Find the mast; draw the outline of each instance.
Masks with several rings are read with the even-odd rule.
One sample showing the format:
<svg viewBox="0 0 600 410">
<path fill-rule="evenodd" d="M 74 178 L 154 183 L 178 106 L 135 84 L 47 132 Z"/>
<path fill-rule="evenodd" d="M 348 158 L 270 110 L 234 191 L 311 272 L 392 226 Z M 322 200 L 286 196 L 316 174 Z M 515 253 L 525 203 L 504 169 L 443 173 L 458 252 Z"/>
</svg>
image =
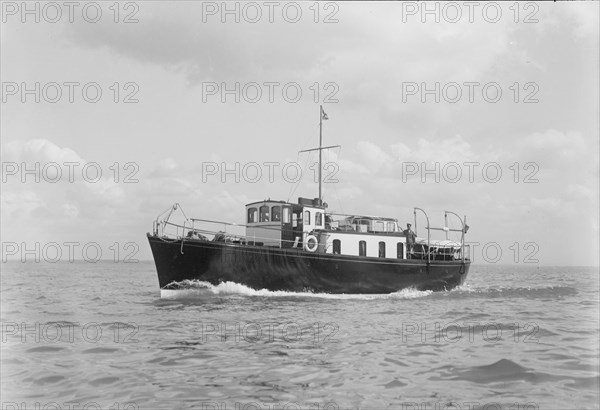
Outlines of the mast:
<svg viewBox="0 0 600 410">
<path fill-rule="evenodd" d="M 319 134 L 319 170 L 318 174 L 319 182 L 319 191 L 318 196 L 319 200 L 319 204 L 322 204 L 322 123 L 324 111 L 323 110 L 322 105 L 320 105 L 320 111 Z"/>
<path fill-rule="evenodd" d="M 322 147 L 322 128 L 323 120 L 328 120 L 328 117 L 323 108 L 321 104 L 320 106 L 319 134 L 319 147 L 317 148 L 310 149 L 299 151 L 299 153 L 315 151 L 319 150 L 319 162 L 318 164 L 319 168 L 318 172 L 319 186 L 318 196 L 319 204 L 322 205 L 322 151 L 326 149 L 335 148 L 341 147 L 338 145 Z"/>
</svg>

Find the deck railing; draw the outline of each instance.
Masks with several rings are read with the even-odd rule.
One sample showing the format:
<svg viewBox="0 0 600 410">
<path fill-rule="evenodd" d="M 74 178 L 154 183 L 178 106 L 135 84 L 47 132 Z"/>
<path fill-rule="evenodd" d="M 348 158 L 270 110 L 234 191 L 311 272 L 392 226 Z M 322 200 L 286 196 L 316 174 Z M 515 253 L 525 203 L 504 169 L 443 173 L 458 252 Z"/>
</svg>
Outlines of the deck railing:
<svg viewBox="0 0 600 410">
<path fill-rule="evenodd" d="M 466 215 L 463 220 L 456 212 L 444 210 L 445 227 L 432 227 L 430 224 L 428 215 L 423 209 L 415 207 L 414 210 L 414 216 L 415 232 L 417 232 L 417 210 L 422 212 L 426 219 L 427 224 L 425 228 L 427 229 L 427 253 L 426 258 L 429 262 L 431 259 L 431 246 L 430 242 L 431 230 L 444 231 L 446 234 L 446 239 L 448 239 L 448 232 L 461 232 L 461 238 L 460 242 L 461 246 L 461 250 L 460 255 L 463 262 L 467 259 L 465 255 L 465 235 L 468 229 L 468 225 L 466 225 Z M 461 229 L 448 228 L 448 214 L 456 216 L 461 224 Z M 470 247 L 467 246 L 469 251 L 469 257 L 470 255 Z"/>
<path fill-rule="evenodd" d="M 179 204 L 176 203 L 159 215 L 153 223 L 153 234 L 166 240 L 182 240 L 182 251 L 183 249 L 183 241 L 193 239 L 218 240 L 231 243 L 256 244 L 268 242 L 273 242 L 273 237 L 249 236 L 241 229 L 256 228 L 281 232 L 283 228 L 271 226 L 250 225 L 196 218 L 188 218 Z M 465 244 L 465 234 L 468 229 L 467 222 L 455 213 L 450 211 L 445 211 L 445 227 L 432 227 L 427 214 L 422 208 L 414 208 L 414 218 L 415 232 L 417 232 L 417 211 L 422 212 L 426 219 L 427 239 L 426 248 L 423 252 L 422 244 L 414 244 L 422 246 L 420 251 L 413 250 L 413 256 L 429 261 L 445 257 L 451 249 L 454 256 L 456 246 L 450 245 L 443 245 L 438 242 L 432 244 L 431 237 L 431 230 L 445 231 L 447 240 L 449 232 L 461 232 L 461 245 L 459 259 L 463 261 L 470 259 L 470 246 Z M 299 245 L 298 232 L 294 231 L 295 240 L 278 240 L 280 247 L 295 247 Z M 456 216 L 461 223 L 462 229 L 453 229 L 448 227 L 448 214 Z M 169 220 L 178 209 L 183 216 L 183 223 L 176 223 Z M 175 238 L 169 238 L 165 231 L 167 227 L 175 227 Z M 380 220 L 384 222 L 398 222 L 390 218 L 368 217 L 364 216 L 361 218 L 371 218 L 371 220 Z M 348 215 L 330 213 L 326 216 L 357 216 L 355 215 Z M 344 227 L 340 227 L 339 231 L 345 231 Z M 399 230 L 395 233 L 402 234 Z M 350 230 L 347 226 L 345 230 Z"/>
<path fill-rule="evenodd" d="M 188 218 L 185 214 L 180 205 L 176 203 L 172 207 L 161 213 L 153 223 L 153 234 L 164 239 L 171 239 L 166 231 L 167 226 L 175 228 L 175 232 L 171 234 L 174 240 L 179 240 L 200 239 L 202 235 L 208 240 L 220 240 L 225 242 L 238 243 L 243 243 L 252 242 L 257 243 L 273 241 L 272 237 L 255 236 L 248 237 L 245 232 L 240 231 L 249 227 L 282 232 L 282 227 L 255 226 L 212 220 L 196 218 Z M 176 210 L 180 210 L 183 216 L 183 223 L 172 222 L 170 219 Z M 297 244 L 296 240 L 280 240 L 281 243 L 290 245 Z"/>
</svg>

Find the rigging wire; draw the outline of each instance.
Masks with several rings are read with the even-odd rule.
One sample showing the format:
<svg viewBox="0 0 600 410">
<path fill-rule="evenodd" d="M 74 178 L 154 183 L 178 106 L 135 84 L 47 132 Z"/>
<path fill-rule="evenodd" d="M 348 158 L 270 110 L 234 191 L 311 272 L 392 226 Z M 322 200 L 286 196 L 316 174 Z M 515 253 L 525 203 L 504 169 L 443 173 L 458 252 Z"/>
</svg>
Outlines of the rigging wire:
<svg viewBox="0 0 600 410">
<path fill-rule="evenodd" d="M 333 190 L 335 194 L 335 198 L 337 201 L 337 203 L 342 214 L 346 213 L 345 212 L 342 206 L 342 204 L 339 198 L 339 195 L 337 189 L 337 183 L 333 183 Z M 339 162 L 339 159 L 341 155 L 341 147 L 336 148 L 338 149 L 337 159 Z M 329 160 L 329 151 L 327 154 Z"/>
<path fill-rule="evenodd" d="M 298 188 L 301 183 L 305 173 L 304 169 L 308 169 L 308 164 L 313 152 L 308 152 L 307 160 L 305 165 L 301 170 L 302 173 L 300 178 L 295 184 L 290 187 L 290 190 L 288 195 L 287 202 L 290 202 L 291 198 L 294 194 Z M 306 146 L 309 139 L 311 137 L 309 133 L 305 138 L 301 148 L 297 155 L 297 161 L 295 162 L 299 163 L 300 161 L 300 152 L 301 151 L 305 149 Z M 316 126 L 320 125 L 317 122 Z"/>
<path fill-rule="evenodd" d="M 287 202 L 290 202 L 291 198 L 294 194 L 302 182 L 303 179 L 306 172 L 304 171 L 308 169 L 308 165 L 313 153 L 309 152 L 306 159 L 306 163 L 305 163 L 304 167 L 301 167 L 301 171 L 302 173 L 298 181 L 291 187 L 290 188 L 290 192 L 288 196 Z M 298 157 L 297 158 L 299 163 L 299 161 L 300 153 L 298 153 Z"/>
</svg>

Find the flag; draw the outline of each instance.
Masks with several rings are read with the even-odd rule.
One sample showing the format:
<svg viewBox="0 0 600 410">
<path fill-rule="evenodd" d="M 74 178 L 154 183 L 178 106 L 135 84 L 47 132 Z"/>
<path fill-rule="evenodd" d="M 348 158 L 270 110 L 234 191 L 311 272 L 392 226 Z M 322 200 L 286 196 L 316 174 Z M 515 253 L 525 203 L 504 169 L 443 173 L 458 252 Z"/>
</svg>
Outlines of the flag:
<svg viewBox="0 0 600 410">
<path fill-rule="evenodd" d="M 323 110 L 321 106 L 321 114 L 322 120 L 328 120 L 328 117 L 324 110 Z"/>
</svg>

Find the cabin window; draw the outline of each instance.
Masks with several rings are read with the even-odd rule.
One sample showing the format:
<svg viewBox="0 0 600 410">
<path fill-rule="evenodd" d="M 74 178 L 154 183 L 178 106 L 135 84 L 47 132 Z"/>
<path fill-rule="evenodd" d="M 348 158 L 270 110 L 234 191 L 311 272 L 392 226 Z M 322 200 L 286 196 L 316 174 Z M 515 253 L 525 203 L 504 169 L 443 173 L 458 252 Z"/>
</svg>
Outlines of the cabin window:
<svg viewBox="0 0 600 410">
<path fill-rule="evenodd" d="M 333 253 L 336 254 L 341 254 L 341 240 L 338 239 L 334 239 L 333 242 Z"/>
<path fill-rule="evenodd" d="M 323 218 L 323 213 L 319 212 L 317 212 L 315 216 L 315 225 L 318 226 L 322 226 L 323 224 L 322 216 Z"/>
<path fill-rule="evenodd" d="M 390 232 L 394 232 L 395 230 L 395 223 L 393 222 L 387 222 L 387 231 Z"/>
<path fill-rule="evenodd" d="M 359 219 L 359 224 L 357 227 L 357 231 L 360 232 L 366 232 L 370 229 L 371 225 L 371 221 L 370 221 L 366 219 L 361 219 L 360 221 Z"/>
<path fill-rule="evenodd" d="M 264 205 L 260 207 L 260 222 L 269 222 L 269 207 L 266 205 Z"/>
<path fill-rule="evenodd" d="M 293 215 L 293 220 L 292 220 L 294 229 L 295 228 L 299 226 L 298 225 L 302 222 L 302 216 L 301 212 L 294 212 Z"/>
<path fill-rule="evenodd" d="M 386 246 L 385 242 L 381 241 L 379 243 L 379 257 L 381 258 L 385 258 L 386 256 Z"/>
<path fill-rule="evenodd" d="M 404 259 L 404 245 L 402 242 L 398 242 L 397 245 L 397 258 L 400 259 Z"/>
<path fill-rule="evenodd" d="M 359 241 L 359 256 L 366 256 L 366 241 Z"/>
<path fill-rule="evenodd" d="M 308 210 L 304 212 L 304 224 L 306 225 L 310 225 L 311 223 L 311 214 Z"/>
<path fill-rule="evenodd" d="M 271 209 L 271 220 L 275 222 L 277 222 L 281 221 L 281 206 L 273 206 Z"/>
<path fill-rule="evenodd" d="M 376 221 L 374 225 L 374 230 L 380 232 L 384 231 L 384 223 L 381 221 Z"/>
<path fill-rule="evenodd" d="M 248 209 L 248 215 L 247 222 L 250 223 L 254 223 L 258 222 L 258 209 L 253 207 Z"/>
<path fill-rule="evenodd" d="M 291 209 L 288 207 L 283 207 L 283 223 L 287 223 L 286 224 L 291 222 Z"/>
</svg>

